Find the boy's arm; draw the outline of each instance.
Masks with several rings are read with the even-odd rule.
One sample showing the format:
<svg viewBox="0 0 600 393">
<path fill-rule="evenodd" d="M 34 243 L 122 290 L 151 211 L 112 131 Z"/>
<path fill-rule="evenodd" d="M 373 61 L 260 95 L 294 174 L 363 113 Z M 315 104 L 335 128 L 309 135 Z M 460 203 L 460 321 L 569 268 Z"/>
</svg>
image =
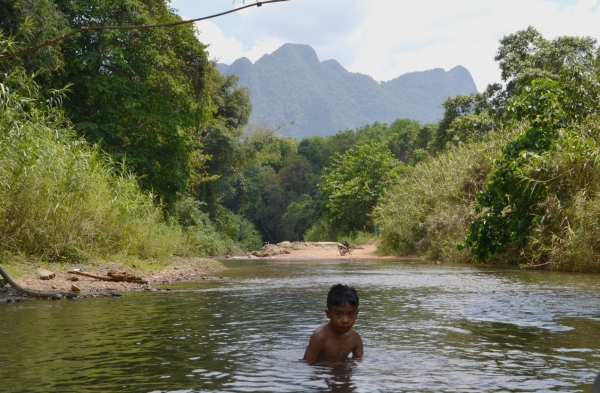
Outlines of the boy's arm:
<svg viewBox="0 0 600 393">
<path fill-rule="evenodd" d="M 361 358 L 363 355 L 363 343 L 361 338 L 359 334 L 357 332 L 357 342 L 352 352 L 353 356 L 353 358 Z"/>
<path fill-rule="evenodd" d="M 304 355 L 303 360 L 308 361 L 312 361 L 317 360 L 319 355 L 321 351 L 324 346 L 326 339 L 326 335 L 321 328 L 316 330 L 311 336 L 310 340 Z"/>
</svg>

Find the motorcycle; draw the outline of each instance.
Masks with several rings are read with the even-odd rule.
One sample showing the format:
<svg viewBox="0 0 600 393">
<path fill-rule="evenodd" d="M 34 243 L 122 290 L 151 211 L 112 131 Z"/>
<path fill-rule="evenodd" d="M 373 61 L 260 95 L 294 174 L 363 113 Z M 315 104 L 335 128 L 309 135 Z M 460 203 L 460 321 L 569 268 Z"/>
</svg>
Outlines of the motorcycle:
<svg viewBox="0 0 600 393">
<path fill-rule="evenodd" d="M 338 243 L 338 250 L 340 254 L 340 255 L 344 256 L 347 252 L 347 254 L 352 254 L 352 249 L 349 245 L 345 245 L 340 243 Z"/>
</svg>

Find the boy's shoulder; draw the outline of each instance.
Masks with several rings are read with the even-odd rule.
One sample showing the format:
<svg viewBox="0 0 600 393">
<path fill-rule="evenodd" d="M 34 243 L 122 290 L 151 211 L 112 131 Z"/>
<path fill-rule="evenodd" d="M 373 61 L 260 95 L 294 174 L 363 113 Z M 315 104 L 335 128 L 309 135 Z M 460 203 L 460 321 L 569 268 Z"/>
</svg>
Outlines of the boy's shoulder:
<svg viewBox="0 0 600 393">
<path fill-rule="evenodd" d="M 350 329 L 349 334 L 350 334 L 350 338 L 354 340 L 358 340 L 362 341 L 362 339 L 360 335 L 356 330 L 352 329 Z"/>
<path fill-rule="evenodd" d="M 327 323 L 320 326 L 313 332 L 312 336 L 316 338 L 321 338 L 325 339 L 328 335 L 338 336 L 332 327 L 330 323 Z M 348 333 L 351 338 L 358 337 L 360 340 L 360 336 L 359 334 L 356 330 L 352 329 L 351 328 L 348 332 Z"/>
<path fill-rule="evenodd" d="M 317 337 L 321 336 L 322 337 L 326 337 L 329 332 L 330 328 L 329 323 L 327 323 L 320 326 L 314 331 L 312 335 Z"/>
</svg>

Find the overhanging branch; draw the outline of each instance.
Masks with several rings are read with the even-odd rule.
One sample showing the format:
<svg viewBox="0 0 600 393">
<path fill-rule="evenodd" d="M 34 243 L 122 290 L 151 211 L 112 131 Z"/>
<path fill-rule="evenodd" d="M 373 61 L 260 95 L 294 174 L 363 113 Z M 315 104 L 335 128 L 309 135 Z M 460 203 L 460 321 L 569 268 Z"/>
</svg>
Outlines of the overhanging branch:
<svg viewBox="0 0 600 393">
<path fill-rule="evenodd" d="M 231 13 L 239 11 L 243 9 L 255 6 L 259 7 L 265 4 L 287 1 L 290 0 L 269 0 L 265 1 L 258 1 L 255 3 L 247 5 L 228 11 L 204 17 L 197 18 L 189 20 L 168 23 L 151 25 L 118 26 L 95 26 L 85 27 L 75 30 L 51 40 L 30 48 L 8 55 L 0 57 L 0 61 L 8 60 L 12 58 L 19 57 L 33 52 L 61 41 L 73 35 L 90 31 L 99 30 L 121 30 L 142 29 L 146 29 L 168 27 L 186 24 L 209 19 L 225 15 Z"/>
</svg>

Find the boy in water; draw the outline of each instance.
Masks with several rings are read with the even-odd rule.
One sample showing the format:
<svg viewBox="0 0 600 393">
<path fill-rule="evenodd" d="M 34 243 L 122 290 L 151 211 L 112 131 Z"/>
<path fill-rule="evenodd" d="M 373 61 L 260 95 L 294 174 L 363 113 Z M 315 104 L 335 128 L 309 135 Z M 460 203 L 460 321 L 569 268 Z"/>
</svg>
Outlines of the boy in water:
<svg viewBox="0 0 600 393">
<path fill-rule="evenodd" d="M 336 284 L 331 287 L 327 297 L 327 308 L 325 312 L 330 321 L 326 324 L 321 326 L 312 334 L 307 348 L 305 352 L 303 360 L 315 361 L 345 359 L 352 352 L 354 358 L 359 358 L 363 356 L 363 344 L 360 335 L 352 329 L 358 314 L 359 297 L 357 291 L 353 288 L 340 284 Z"/>
</svg>

